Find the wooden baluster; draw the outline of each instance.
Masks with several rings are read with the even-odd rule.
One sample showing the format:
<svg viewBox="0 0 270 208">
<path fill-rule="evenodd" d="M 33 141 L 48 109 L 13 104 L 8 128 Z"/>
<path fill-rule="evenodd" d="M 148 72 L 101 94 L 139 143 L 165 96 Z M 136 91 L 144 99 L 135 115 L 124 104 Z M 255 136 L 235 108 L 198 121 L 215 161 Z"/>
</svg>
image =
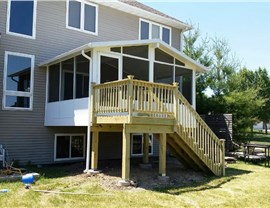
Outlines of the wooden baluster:
<svg viewBox="0 0 270 208">
<path fill-rule="evenodd" d="M 174 98 L 173 102 L 174 104 L 174 116 L 176 121 L 176 125 L 178 123 L 179 119 L 179 104 L 177 95 L 178 93 L 178 84 L 180 83 L 175 82 L 174 84 L 173 82 L 174 90 L 173 96 Z"/>
<path fill-rule="evenodd" d="M 133 109 L 133 100 L 134 102 L 133 97 L 133 80 L 134 76 L 133 75 L 129 75 L 128 78 L 129 82 L 128 83 L 128 122 L 131 123 L 132 123 Z"/>
</svg>

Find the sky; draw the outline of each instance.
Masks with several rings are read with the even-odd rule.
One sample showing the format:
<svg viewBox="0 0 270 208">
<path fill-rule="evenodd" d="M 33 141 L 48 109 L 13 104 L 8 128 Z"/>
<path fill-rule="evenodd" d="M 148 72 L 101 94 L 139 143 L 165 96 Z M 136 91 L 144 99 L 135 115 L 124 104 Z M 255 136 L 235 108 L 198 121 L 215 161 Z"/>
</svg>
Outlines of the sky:
<svg viewBox="0 0 270 208">
<path fill-rule="evenodd" d="M 149 1 L 145 0 L 141 0 L 141 2 L 175 18 L 188 23 L 192 22 L 192 24 L 199 26 L 202 37 L 223 38 L 227 40 L 232 52 L 241 62 L 242 67 L 246 66 L 249 70 L 255 70 L 262 66 L 270 72 L 270 0 L 266 1 L 234 1 L 230 0 L 224 1 L 213 1 L 176 0 L 172 1 L 156 0 Z"/>
</svg>

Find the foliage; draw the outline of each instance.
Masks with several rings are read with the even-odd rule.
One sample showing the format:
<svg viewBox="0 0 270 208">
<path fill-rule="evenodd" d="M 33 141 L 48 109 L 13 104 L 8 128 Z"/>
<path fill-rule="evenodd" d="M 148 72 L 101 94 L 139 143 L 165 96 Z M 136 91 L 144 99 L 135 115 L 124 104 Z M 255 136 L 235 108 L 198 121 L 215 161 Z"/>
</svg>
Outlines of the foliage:
<svg viewBox="0 0 270 208">
<path fill-rule="evenodd" d="M 226 104 L 226 110 L 231 113 L 233 114 L 233 127 L 234 137 L 238 139 L 242 139 L 247 137 L 248 136 L 249 128 L 253 126 L 253 125 L 257 120 L 257 109 L 258 109 L 264 104 L 264 100 L 262 98 L 258 97 L 258 90 L 253 88 L 249 88 L 248 90 L 240 91 L 233 91 L 224 97 Z"/>
<path fill-rule="evenodd" d="M 266 69 L 259 69 L 255 71 L 248 70 L 247 68 L 241 68 L 238 59 L 232 53 L 228 43 L 225 39 L 207 37 L 203 39 L 200 34 L 199 28 L 197 28 L 193 31 L 189 31 L 184 37 L 184 53 L 200 63 L 208 67 L 210 72 L 197 75 L 196 86 L 197 93 L 196 95 L 197 111 L 201 114 L 213 114 L 232 113 L 233 115 L 234 139 L 240 139 L 246 137 L 248 128 L 252 127 L 255 122 L 258 121 L 269 122 L 270 118 L 270 80 Z M 205 93 L 206 89 L 212 90 L 213 94 L 210 98 Z"/>
<path fill-rule="evenodd" d="M 255 80 L 256 84 L 259 88 L 259 96 L 265 99 L 265 101 L 264 105 L 259 108 L 258 111 L 258 121 L 263 121 L 263 122 L 265 125 L 265 132 L 267 135 L 267 125 L 265 124 L 269 123 L 270 117 L 270 81 L 268 73 L 266 69 L 259 68 L 255 73 Z"/>
</svg>

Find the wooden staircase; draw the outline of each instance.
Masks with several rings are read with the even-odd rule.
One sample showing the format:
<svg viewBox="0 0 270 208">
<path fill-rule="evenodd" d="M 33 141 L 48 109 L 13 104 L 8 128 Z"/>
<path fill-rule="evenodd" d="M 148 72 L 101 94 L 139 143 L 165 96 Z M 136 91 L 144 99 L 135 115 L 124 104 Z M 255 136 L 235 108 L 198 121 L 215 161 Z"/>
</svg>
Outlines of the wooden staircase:
<svg viewBox="0 0 270 208">
<path fill-rule="evenodd" d="M 114 125 L 116 126 L 123 125 L 125 129 L 129 128 L 128 133 L 135 133 L 141 130 L 141 133 L 162 133 L 166 135 L 166 143 L 169 150 L 183 163 L 195 169 L 200 169 L 206 172 L 211 172 L 218 176 L 225 176 L 224 147 L 224 140 L 220 140 L 216 136 L 179 91 L 177 84 L 172 85 L 153 83 L 138 80 L 134 80 L 132 76 L 127 77 L 129 78 L 119 81 L 115 81 L 93 86 L 92 95 L 92 125 Z"/>
</svg>

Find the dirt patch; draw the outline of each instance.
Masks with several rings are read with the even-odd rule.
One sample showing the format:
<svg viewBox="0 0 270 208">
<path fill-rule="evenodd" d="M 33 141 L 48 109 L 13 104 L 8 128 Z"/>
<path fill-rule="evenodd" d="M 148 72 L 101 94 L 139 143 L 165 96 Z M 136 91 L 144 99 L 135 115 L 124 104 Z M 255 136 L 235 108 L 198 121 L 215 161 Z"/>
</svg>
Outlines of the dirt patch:
<svg viewBox="0 0 270 208">
<path fill-rule="evenodd" d="M 101 171 L 102 169 L 102 173 L 95 175 L 90 175 L 81 173 L 79 174 L 74 173 L 74 170 L 83 170 L 84 164 L 74 164 L 70 166 L 67 166 L 67 170 L 71 173 L 72 177 L 76 177 L 78 181 L 79 180 L 89 180 L 98 181 L 104 189 L 109 190 L 131 190 L 133 191 L 145 189 L 149 190 L 170 187 L 182 187 L 195 182 L 203 181 L 207 177 L 201 172 L 196 172 L 185 167 L 174 158 L 169 158 L 167 161 L 167 176 L 169 176 L 169 179 L 164 181 L 158 178 L 158 159 L 154 158 L 150 160 L 152 167 L 148 169 L 141 168 L 140 165 L 141 159 L 131 159 L 131 179 L 134 183 L 134 186 L 124 187 L 118 185 L 118 183 L 121 179 L 121 160 L 100 161 L 99 166 Z"/>
</svg>

